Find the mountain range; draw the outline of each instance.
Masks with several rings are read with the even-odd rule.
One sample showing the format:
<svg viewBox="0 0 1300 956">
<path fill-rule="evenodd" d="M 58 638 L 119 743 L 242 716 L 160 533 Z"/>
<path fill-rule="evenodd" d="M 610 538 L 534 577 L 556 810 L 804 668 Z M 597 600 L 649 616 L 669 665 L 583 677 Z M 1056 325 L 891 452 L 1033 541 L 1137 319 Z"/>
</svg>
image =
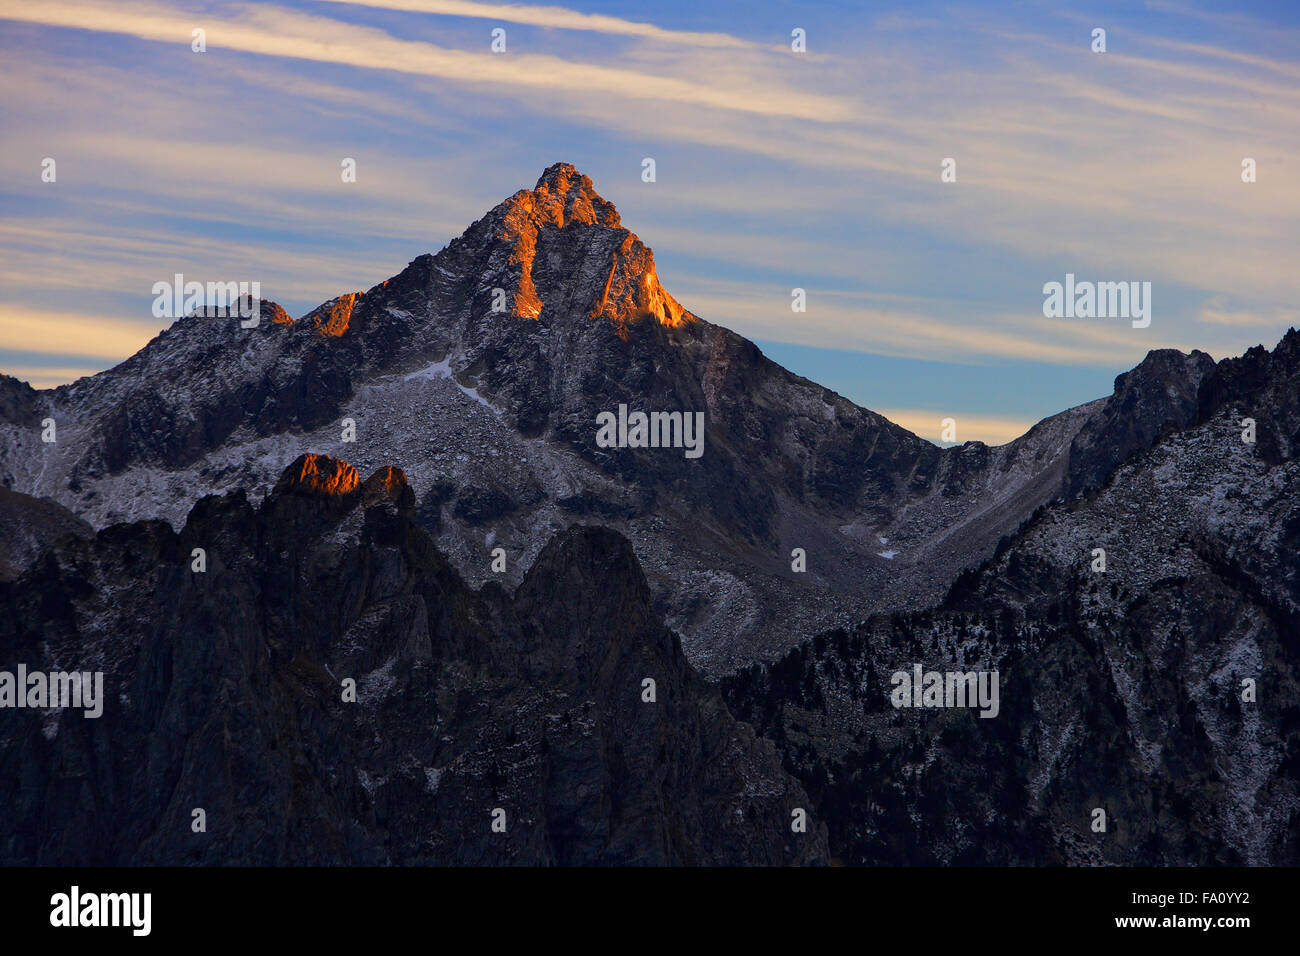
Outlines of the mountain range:
<svg viewBox="0 0 1300 956">
<path fill-rule="evenodd" d="M 1159 349 L 1115 381 L 1113 394 L 1046 419 L 1010 444 L 939 447 L 768 360 L 753 343 L 690 312 L 660 285 L 651 253 L 576 168 L 557 163 L 450 243 L 369 290 L 344 294 L 295 319 L 267 300 L 253 329 L 229 313 L 184 316 L 120 366 L 50 391 L 0 376 L 0 513 L 4 513 L 0 660 L 103 669 L 119 703 L 101 722 L 27 713 L 0 738 L 12 822 L 0 836 L 6 862 L 115 862 L 1098 863 L 1293 862 L 1300 860 L 1296 447 L 1300 446 L 1300 334 L 1232 360 Z M 889 675 L 914 664 L 998 670 L 1004 699 L 998 719 L 890 707 Z M 620 411 L 704 413 L 704 453 L 598 443 L 598 416 Z M 187 826 L 195 806 L 220 807 L 206 843 Z M 486 822 L 496 808 L 518 823 L 497 841 Z M 345 674 L 358 681 L 355 705 L 338 699 Z M 203 548 L 210 569 L 189 570 L 192 549 Z M 656 680 L 657 702 L 642 700 L 644 678 Z M 1111 818 L 1104 833 L 1091 829 L 1096 808 Z"/>
<path fill-rule="evenodd" d="M 273 302 L 262 302 L 258 328 L 200 313 L 181 319 L 116 368 L 46 392 L 9 378 L 0 381 L 0 485 L 55 500 L 94 526 L 157 516 L 179 525 L 198 496 L 243 487 L 258 500 L 300 453 L 328 453 L 367 469 L 399 462 L 410 477 L 420 519 L 468 580 L 480 584 L 493 577 L 492 548 L 508 553 L 503 583 L 513 587 L 554 533 L 575 521 L 596 520 L 629 536 L 650 580 L 657 606 L 702 669 L 714 675 L 781 652 L 821 627 L 850 623 L 873 611 L 920 609 L 936 602 L 957 574 L 984 559 L 1040 505 L 1095 488 L 1116 464 L 1194 418 L 1199 385 L 1214 364 L 1206 354 L 1159 351 L 1118 381 L 1114 395 L 1049 418 L 1012 443 L 991 449 L 978 441 L 944 449 L 775 364 L 744 338 L 691 314 L 660 286 L 651 252 L 573 166 L 558 164 L 480 219 L 455 241 L 367 291 L 341 295 L 295 321 Z M 622 405 L 632 410 L 705 413 L 705 452 L 696 461 L 659 448 L 599 448 L 595 418 Z M 57 423 L 57 442 L 40 441 L 46 418 Z M 796 547 L 806 555 L 806 572 L 792 571 Z M 355 422 L 355 443 L 344 442 L 344 418 Z"/>
</svg>

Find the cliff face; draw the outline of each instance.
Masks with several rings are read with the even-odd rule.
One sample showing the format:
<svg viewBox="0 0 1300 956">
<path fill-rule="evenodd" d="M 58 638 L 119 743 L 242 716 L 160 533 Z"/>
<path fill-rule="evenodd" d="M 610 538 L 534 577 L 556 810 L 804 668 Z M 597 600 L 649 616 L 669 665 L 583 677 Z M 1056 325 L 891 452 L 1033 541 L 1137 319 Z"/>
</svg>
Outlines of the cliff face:
<svg viewBox="0 0 1300 956">
<path fill-rule="evenodd" d="M 97 720 L 77 711 L 7 710 L 0 733 L 0 863 L 9 864 L 808 864 L 826 861 L 825 829 L 813 817 L 805 834 L 791 831 L 791 813 L 809 799 L 780 768 L 773 746 L 731 717 L 715 689 L 703 684 L 651 607 L 649 591 L 628 542 L 611 531 L 574 526 L 547 545 L 513 596 L 496 584 L 477 592 L 466 585 L 414 521 L 414 496 L 400 471 L 384 468 L 362 483 L 351 465 L 316 455 L 294 462 L 259 509 L 239 493 L 199 501 L 179 534 L 160 521 L 113 526 L 91 539 L 64 538 L 16 582 L 0 584 L 0 668 L 103 671 L 106 701 Z M 206 571 L 192 571 L 195 548 L 203 548 Z M 196 808 L 205 811 L 206 832 L 194 832 Z M 646 702 L 645 679 L 654 680 L 654 701 Z"/>
<path fill-rule="evenodd" d="M 92 527 L 50 499 L 35 498 L 0 487 L 0 580 L 14 580 L 47 548 L 61 537 L 68 534 L 86 537 L 93 535 Z"/>
</svg>

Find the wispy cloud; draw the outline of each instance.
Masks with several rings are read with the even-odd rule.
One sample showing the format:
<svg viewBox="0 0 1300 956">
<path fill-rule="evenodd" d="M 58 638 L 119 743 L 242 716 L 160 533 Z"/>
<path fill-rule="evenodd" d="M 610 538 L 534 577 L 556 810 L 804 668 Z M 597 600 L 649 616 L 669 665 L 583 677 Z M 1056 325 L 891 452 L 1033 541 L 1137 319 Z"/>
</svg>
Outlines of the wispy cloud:
<svg viewBox="0 0 1300 956">
<path fill-rule="evenodd" d="M 728 34 L 665 29 L 649 23 L 628 20 L 606 15 L 586 13 L 558 6 L 540 6 L 473 2 L 469 0 L 327 0 L 332 2 L 402 11 L 509 22 L 544 28 L 587 31 L 664 42 L 712 48 L 753 48 L 752 43 Z"/>
<path fill-rule="evenodd" d="M 0 364 L 0 371 L 27 383 L 38 389 L 52 388 L 98 373 L 102 368 L 96 367 L 7 365 Z"/>
<path fill-rule="evenodd" d="M 1151 349 L 1169 346 L 1168 337 L 1131 328 L 1128 323 L 1051 320 L 1029 313 L 1010 315 L 987 310 L 951 318 L 937 318 L 920 303 L 890 302 L 869 295 L 839 294 L 824 290 L 807 290 L 807 312 L 792 313 L 790 289 L 772 287 L 757 289 L 740 283 L 686 283 L 678 295 L 700 317 L 741 330 L 750 337 L 827 348 L 838 348 L 906 358 L 930 359 L 958 364 L 975 363 L 1001 358 L 1026 359 L 1069 366 L 1082 363 L 1123 367 L 1137 362 Z"/>
<path fill-rule="evenodd" d="M 1197 315 L 1198 321 L 1212 325 L 1231 326 L 1245 326 L 1261 328 L 1274 328 L 1300 325 L 1300 310 L 1292 309 L 1272 309 L 1263 313 L 1246 309 L 1232 307 L 1228 295 L 1215 295 L 1206 301 Z"/>
<path fill-rule="evenodd" d="M 194 28 L 204 28 L 209 49 L 227 48 L 255 54 L 422 75 L 470 85 L 586 93 L 592 90 L 629 100 L 678 102 L 716 109 L 835 122 L 852 118 L 850 105 L 836 98 L 768 85 L 745 89 L 586 62 L 578 62 L 541 54 L 498 55 L 446 48 L 429 43 L 397 39 L 379 29 L 353 25 L 332 18 L 312 16 L 273 6 L 235 8 L 235 16 L 181 15 L 165 8 L 135 4 L 66 3 L 55 0 L 29 6 L 10 1 L 0 7 L 2 18 L 54 26 L 133 36 L 145 40 L 169 43 L 185 42 Z"/>
<path fill-rule="evenodd" d="M 1280 61 L 1272 58 L 1201 43 L 1193 43 L 1156 37 L 1147 40 L 1152 46 L 1177 51 L 1187 52 L 1269 70 L 1289 77 L 1300 78 L 1300 66 L 1293 62 Z"/>
<path fill-rule="evenodd" d="M 151 325 L 84 314 L 34 311 L 20 304 L 0 303 L 0 348 L 24 352 L 47 352 L 120 361 L 137 351 L 150 340 L 165 323 Z M 18 374 L 11 370 L 5 370 L 11 375 Z"/>
<path fill-rule="evenodd" d="M 76 301 L 89 305 L 98 293 L 117 292 L 136 304 L 133 314 L 146 318 L 155 281 L 168 281 L 178 271 L 200 281 L 259 281 L 265 298 L 322 301 L 344 292 L 365 289 L 395 273 L 407 263 L 399 256 L 389 260 L 359 259 L 309 248 L 283 249 L 269 243 L 244 241 L 234 242 L 211 236 L 179 236 L 170 232 L 124 227 L 110 235 L 86 230 L 70 220 L 12 220 L 0 223 L 0 240 L 15 250 L 0 266 L 0 276 L 6 289 L 26 286 L 71 294 L 64 308 Z M 69 249 L 86 250 L 83 255 Z"/>
</svg>

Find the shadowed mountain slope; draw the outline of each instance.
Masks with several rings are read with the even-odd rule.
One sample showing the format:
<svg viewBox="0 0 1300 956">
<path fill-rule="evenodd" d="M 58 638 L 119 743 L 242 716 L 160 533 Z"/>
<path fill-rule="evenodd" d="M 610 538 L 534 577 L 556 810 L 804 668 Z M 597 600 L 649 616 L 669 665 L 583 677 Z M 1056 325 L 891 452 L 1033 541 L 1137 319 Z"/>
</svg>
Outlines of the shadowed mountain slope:
<svg viewBox="0 0 1300 956">
<path fill-rule="evenodd" d="M 1300 859 L 1300 463 L 1294 410 L 1300 391 L 1300 334 L 1292 330 L 1272 353 L 1260 349 L 1221 364 L 1189 406 L 1196 424 L 1169 434 L 1116 469 L 1104 486 L 1080 498 L 1047 506 L 1000 546 L 994 558 L 960 578 L 940 606 L 926 613 L 874 616 L 858 627 L 827 632 L 769 665 L 749 667 L 723 681 L 732 710 L 780 745 L 786 766 L 803 781 L 830 830 L 832 853 L 854 863 L 951 864 L 1295 865 Z M 1001 708 L 989 719 L 967 709 L 895 709 L 892 675 L 918 664 L 926 671 L 998 671 Z M 1243 419 L 1256 419 L 1256 443 L 1243 442 Z M 1105 833 L 1092 829 L 1098 808 L 1108 815 Z"/>
</svg>

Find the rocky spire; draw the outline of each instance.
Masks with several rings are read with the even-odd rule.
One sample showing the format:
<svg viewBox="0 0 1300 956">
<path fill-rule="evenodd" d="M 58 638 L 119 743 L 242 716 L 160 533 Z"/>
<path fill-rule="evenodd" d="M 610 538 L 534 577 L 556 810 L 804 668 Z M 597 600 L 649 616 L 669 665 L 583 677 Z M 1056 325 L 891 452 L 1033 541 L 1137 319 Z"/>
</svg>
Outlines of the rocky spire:
<svg viewBox="0 0 1300 956">
<path fill-rule="evenodd" d="M 568 163 L 555 163 L 543 172 L 533 189 L 518 192 L 499 207 L 501 225 L 495 237 L 511 244 L 509 266 L 518 273 L 511 312 L 515 317 L 540 318 L 545 303 L 535 276 L 538 242 L 553 229 L 566 232 L 566 241 L 583 245 L 574 258 L 585 264 L 596 258 L 600 264 L 584 292 L 590 303 L 588 317 L 606 319 L 626 336 L 626 326 L 650 317 L 669 327 L 695 320 L 659 283 L 651 250 L 622 225 L 617 209 L 597 193 L 590 178 Z"/>
</svg>

